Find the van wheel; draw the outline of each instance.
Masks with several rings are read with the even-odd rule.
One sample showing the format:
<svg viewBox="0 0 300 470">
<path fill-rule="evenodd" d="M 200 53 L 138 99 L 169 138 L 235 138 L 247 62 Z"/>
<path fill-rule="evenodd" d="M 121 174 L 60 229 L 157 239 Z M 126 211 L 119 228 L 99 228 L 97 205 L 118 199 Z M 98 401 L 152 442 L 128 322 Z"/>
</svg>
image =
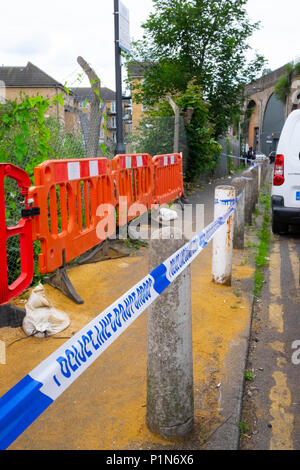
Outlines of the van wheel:
<svg viewBox="0 0 300 470">
<path fill-rule="evenodd" d="M 283 234 L 288 232 L 288 224 L 281 223 L 273 219 L 272 220 L 272 232 L 275 234 Z"/>
</svg>

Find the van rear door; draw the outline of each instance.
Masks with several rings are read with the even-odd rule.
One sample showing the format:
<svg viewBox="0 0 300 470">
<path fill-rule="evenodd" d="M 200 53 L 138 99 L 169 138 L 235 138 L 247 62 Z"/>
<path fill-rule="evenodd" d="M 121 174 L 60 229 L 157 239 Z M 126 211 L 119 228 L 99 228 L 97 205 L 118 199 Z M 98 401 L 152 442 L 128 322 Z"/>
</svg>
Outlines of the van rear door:
<svg viewBox="0 0 300 470">
<path fill-rule="evenodd" d="M 284 157 L 284 173 L 285 181 L 283 186 L 284 202 L 285 207 L 289 207 L 300 208 L 300 111 L 296 110 L 290 115 L 286 123 L 287 125 L 283 132 L 284 132 L 283 138 L 278 147 L 277 154 L 282 154 Z"/>
</svg>

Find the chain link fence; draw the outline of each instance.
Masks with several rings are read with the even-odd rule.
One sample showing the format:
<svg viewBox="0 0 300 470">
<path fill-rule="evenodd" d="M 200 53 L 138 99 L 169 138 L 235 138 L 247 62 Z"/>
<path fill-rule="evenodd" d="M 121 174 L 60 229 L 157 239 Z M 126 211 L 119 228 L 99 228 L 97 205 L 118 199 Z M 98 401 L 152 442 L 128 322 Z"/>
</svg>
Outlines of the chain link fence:
<svg viewBox="0 0 300 470">
<path fill-rule="evenodd" d="M 34 185 L 34 167 L 43 160 L 58 159 L 75 159 L 87 157 L 86 142 L 86 136 L 89 132 L 89 113 L 85 110 L 84 117 L 85 129 L 82 125 L 83 121 L 80 117 L 80 111 L 73 112 L 73 118 L 74 124 L 71 129 L 62 118 L 45 114 L 44 124 L 47 133 L 48 149 L 43 159 L 40 158 L 39 137 L 34 129 L 29 128 L 24 152 L 21 156 L 16 150 L 16 140 L 19 134 L 18 129 L 14 128 L 6 129 L 4 125 L 0 126 L 0 162 L 13 164 L 26 171 L 30 176 L 32 185 Z M 22 218 L 21 211 L 25 208 L 24 198 L 16 181 L 7 176 L 4 181 L 5 205 L 5 222 L 7 227 L 15 227 Z M 20 236 L 13 236 L 7 239 L 7 266 L 8 282 L 10 286 L 21 275 Z M 95 137 L 99 143 L 95 157 L 101 157 L 105 156 L 112 159 L 114 155 L 114 138 L 104 138 L 99 128 Z M 40 242 L 34 242 L 34 275 L 33 284 L 37 283 L 42 277 L 38 271 L 38 255 L 40 251 Z M 4 117 L 7 102 L 1 102 L 0 107 L 0 120 Z M 5 269 L 4 264 L 0 261 L 0 269 Z"/>
<path fill-rule="evenodd" d="M 67 98 L 60 114 L 55 110 L 44 112 L 44 122 L 47 135 L 48 147 L 43 160 L 56 159 L 66 159 L 99 157 L 114 158 L 116 143 L 116 114 L 110 103 L 102 101 L 98 111 L 102 117 L 102 124 L 94 131 L 96 135 L 91 135 L 91 129 L 95 129 L 91 123 L 87 100 L 74 102 L 74 96 L 72 101 Z M 185 174 L 189 166 L 193 166 L 195 154 L 199 165 L 205 168 L 217 168 L 217 156 L 209 157 L 205 151 L 201 151 L 203 144 L 199 141 L 199 152 L 197 148 L 191 153 L 191 137 L 186 130 L 185 119 L 181 117 L 176 121 L 174 116 L 153 116 L 146 119 L 142 119 L 137 127 L 131 130 L 130 120 L 124 120 L 124 134 L 127 153 L 146 153 L 152 155 L 170 154 L 176 151 L 183 153 L 183 170 Z M 39 137 L 35 129 L 29 129 L 26 139 L 26 148 L 22 156 L 16 150 L 17 129 L 11 129 L 7 132 L 0 122 L 0 162 L 11 163 L 25 170 L 30 176 L 32 184 L 34 186 L 34 168 L 41 162 Z M 21 218 L 21 211 L 24 206 L 24 199 L 16 182 L 6 177 L 5 182 L 5 205 L 6 225 L 10 227 L 16 226 Z M 20 238 L 16 236 L 8 239 L 7 246 L 7 256 L 8 276 L 10 285 L 20 274 Z M 38 272 L 38 255 L 40 251 L 40 242 L 34 242 L 35 266 L 34 284 L 42 277 Z M 88 150 L 88 143 L 91 139 L 96 143 L 93 155 Z M 0 120 L 7 103 L 0 100 Z M 1 153 L 1 145 L 4 141 L 6 153 Z M 228 170 L 227 166 L 222 172 L 224 177 Z M 123 113 L 130 117 L 130 110 Z M 203 138 L 209 139 L 205 134 Z"/>
</svg>

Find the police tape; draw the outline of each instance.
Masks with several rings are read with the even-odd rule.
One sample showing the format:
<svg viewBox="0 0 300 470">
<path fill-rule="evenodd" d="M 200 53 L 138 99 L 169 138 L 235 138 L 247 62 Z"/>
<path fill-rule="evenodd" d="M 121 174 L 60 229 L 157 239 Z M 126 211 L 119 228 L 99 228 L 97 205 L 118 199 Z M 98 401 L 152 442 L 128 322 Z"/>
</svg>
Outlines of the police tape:
<svg viewBox="0 0 300 470">
<path fill-rule="evenodd" d="M 214 203 L 217 204 L 221 204 L 225 206 L 228 206 L 236 204 L 238 201 L 240 196 L 233 199 L 228 199 L 224 200 L 216 198 L 215 197 Z"/>
<path fill-rule="evenodd" d="M 0 450 L 6 449 L 95 361 L 157 298 L 185 269 L 199 254 L 206 246 L 235 210 L 235 199 L 233 204 L 225 214 L 214 221 L 133 287 L 100 314 L 35 368 L 3 396 L 0 399 Z"/>
<path fill-rule="evenodd" d="M 250 160 L 246 157 L 241 157 L 232 155 L 224 154 L 226 153 L 221 153 L 221 156 L 224 157 L 228 157 L 234 159 L 245 161 Z"/>
</svg>

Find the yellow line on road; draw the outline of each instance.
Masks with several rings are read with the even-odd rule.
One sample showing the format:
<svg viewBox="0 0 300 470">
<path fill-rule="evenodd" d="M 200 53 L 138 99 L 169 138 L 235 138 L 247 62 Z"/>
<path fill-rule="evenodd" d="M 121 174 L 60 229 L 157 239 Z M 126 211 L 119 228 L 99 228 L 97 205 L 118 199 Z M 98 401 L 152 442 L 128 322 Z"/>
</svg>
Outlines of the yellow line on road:
<svg viewBox="0 0 300 470">
<path fill-rule="evenodd" d="M 271 327 L 275 329 L 280 333 L 283 333 L 284 329 L 283 314 L 283 308 L 281 296 L 281 280 L 280 276 L 281 270 L 281 266 L 280 247 L 279 242 L 274 244 L 274 249 L 270 257 L 270 273 L 269 288 L 271 297 L 269 307 L 269 318 Z"/>
<path fill-rule="evenodd" d="M 294 415 L 288 411 L 292 401 L 291 392 L 287 384 L 287 375 L 281 370 L 276 370 L 272 376 L 276 384 L 271 388 L 270 395 L 271 405 L 270 410 L 270 414 L 273 418 L 271 422 L 272 426 L 272 435 L 270 441 L 270 450 L 293 450 L 293 444 L 292 435 L 294 427 Z M 269 319 L 272 328 L 276 329 L 279 334 L 284 334 L 284 314 L 281 287 L 281 267 L 280 246 L 279 242 L 274 244 L 274 249 L 271 255 L 270 262 L 270 289 L 271 301 L 269 307 Z M 269 345 L 273 350 L 282 355 L 278 356 L 276 362 L 278 368 L 283 369 L 287 366 L 287 360 L 282 356 L 284 353 L 284 343 L 280 341 L 275 341 Z M 299 263 L 294 251 L 294 243 L 288 242 L 289 253 L 289 257 L 295 282 L 297 284 L 299 269 Z"/>
<path fill-rule="evenodd" d="M 272 435 L 270 443 L 270 450 L 293 450 L 292 431 L 293 433 L 294 418 L 293 414 L 287 412 L 287 408 L 291 405 L 291 393 L 287 385 L 287 377 L 282 371 L 277 371 L 272 374 L 275 381 L 275 386 L 271 389 L 270 398 L 272 402 L 271 406 L 270 413 L 273 418 L 272 423 Z"/>
<path fill-rule="evenodd" d="M 296 245 L 294 242 L 290 241 L 288 243 L 289 255 L 290 261 L 292 268 L 293 273 L 295 282 L 295 287 L 298 288 L 299 286 L 299 258 L 297 252 L 293 249 L 295 249 Z"/>
</svg>

